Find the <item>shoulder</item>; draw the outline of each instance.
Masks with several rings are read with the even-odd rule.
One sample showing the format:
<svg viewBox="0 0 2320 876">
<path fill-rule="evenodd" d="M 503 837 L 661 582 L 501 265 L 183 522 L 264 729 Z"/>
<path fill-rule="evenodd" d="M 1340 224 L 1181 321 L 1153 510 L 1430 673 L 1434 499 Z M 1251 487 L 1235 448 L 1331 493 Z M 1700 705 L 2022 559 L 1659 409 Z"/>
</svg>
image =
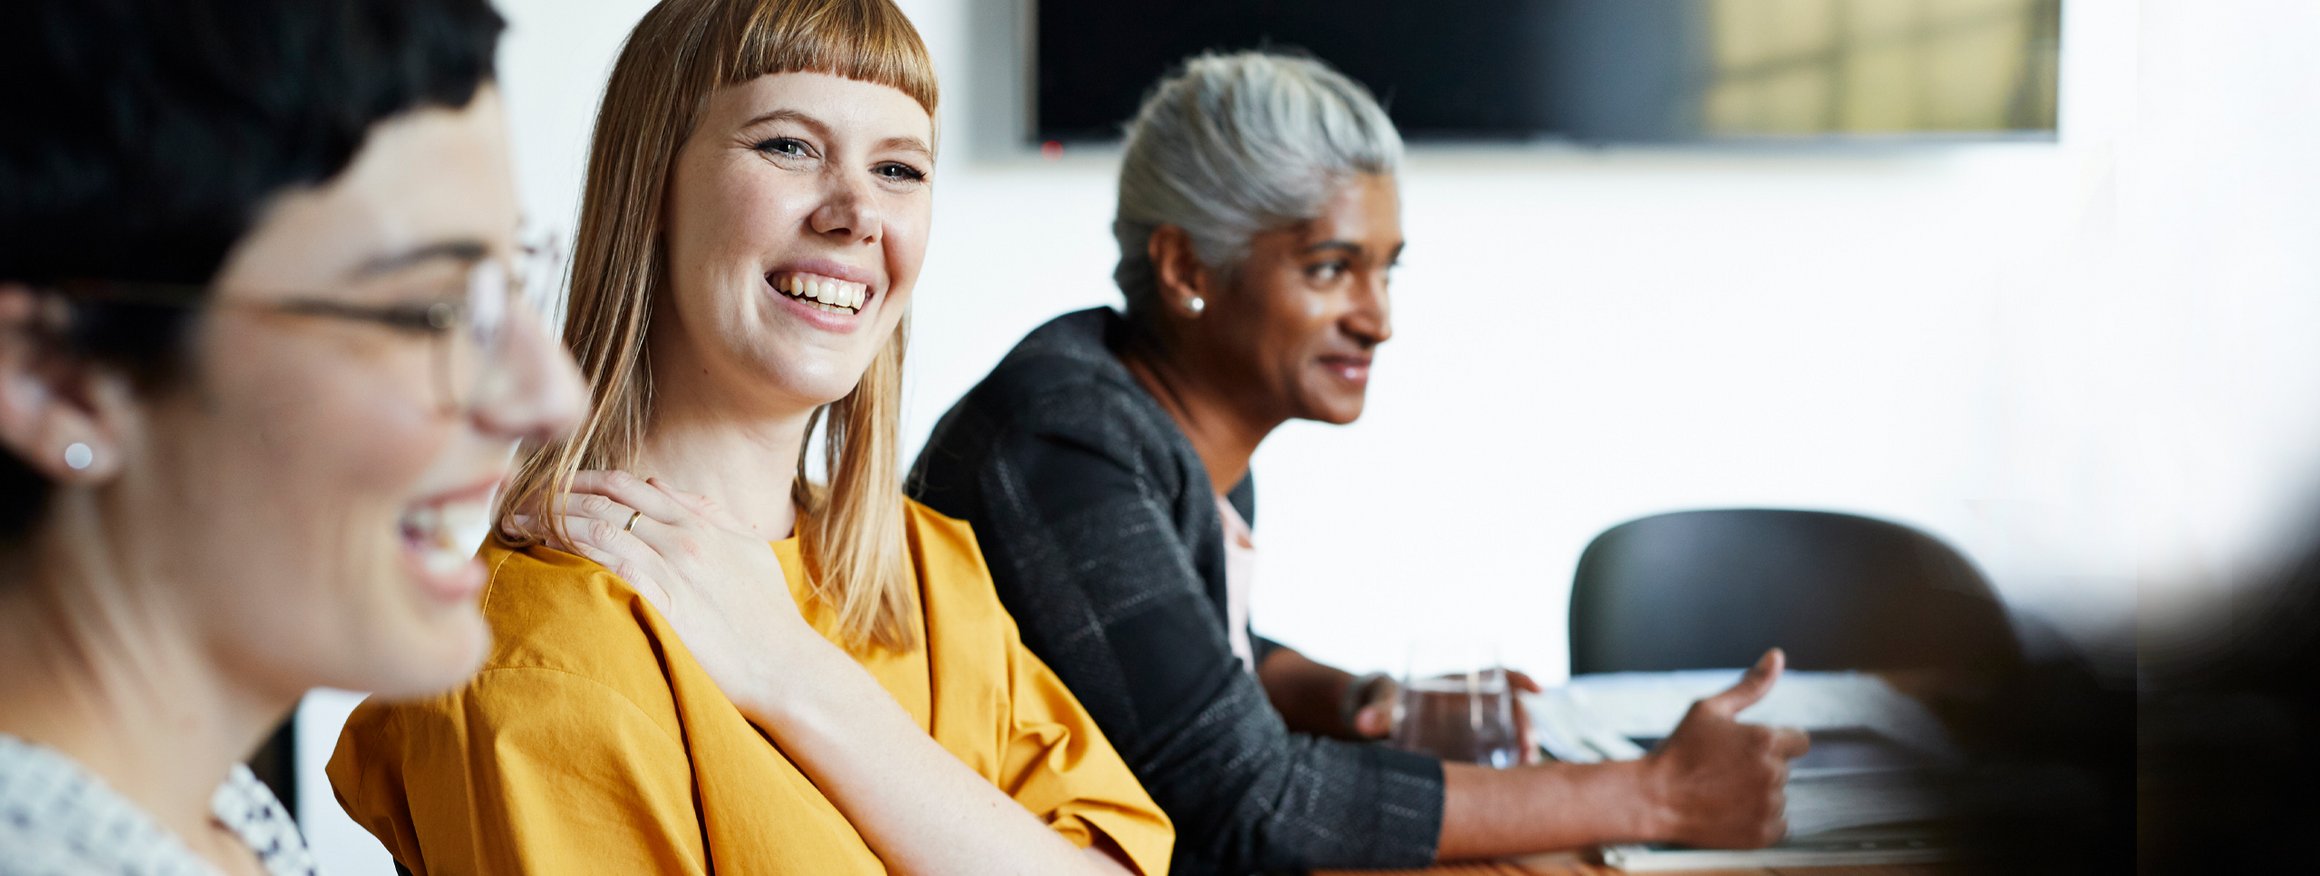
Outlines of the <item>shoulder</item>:
<svg viewBox="0 0 2320 876">
<path fill-rule="evenodd" d="M 0 852 L 0 872 L 12 876 L 64 876 L 68 874 L 149 872 L 192 873 L 206 869 L 198 858 L 148 814 L 70 758 L 50 748 L 0 733 Z"/>
<path fill-rule="evenodd" d="M 954 563 L 963 561 L 976 565 L 981 564 L 981 552 L 971 527 L 966 521 L 939 512 L 915 499 L 905 498 L 905 535 L 914 552 L 920 556 Z"/>
<path fill-rule="evenodd" d="M 660 656 L 665 649 L 658 631 L 648 623 L 644 601 L 623 580 L 585 558 L 539 546 L 515 548 L 494 540 L 478 552 L 490 575 L 480 599 L 494 641 L 479 671 L 460 688 L 432 697 L 388 703 L 368 700 L 350 718 L 344 740 L 352 742 L 364 734 L 392 735 L 431 727 L 468 734 L 549 716 L 591 715 L 618 721 L 641 714 L 676 735 L 675 701 Z"/>
<path fill-rule="evenodd" d="M 931 598 L 954 596 L 962 592 L 972 595 L 989 595 L 995 606 L 996 598 L 992 591 L 991 576 L 980 545 L 970 524 L 937 511 L 914 499 L 905 498 L 905 536 L 923 593 Z M 934 603 L 929 602 L 929 622 L 934 621 Z"/>
<path fill-rule="evenodd" d="M 494 539 L 478 553 L 490 576 L 479 599 L 494 641 L 482 669 L 535 668 L 558 670 L 593 679 L 614 680 L 651 668 L 656 635 L 644 622 L 645 601 L 626 582 L 595 562 L 544 546 L 513 547 Z"/>
<path fill-rule="evenodd" d="M 564 747 L 589 735 L 575 732 L 592 727 L 653 725 L 673 742 L 683 735 L 674 699 L 665 685 L 654 688 L 620 689 L 603 680 L 552 667 L 486 667 L 457 690 L 421 699 L 390 701 L 370 697 L 355 709 L 342 729 L 337 757 L 365 761 L 364 754 L 433 747 L 451 742 L 450 750 L 464 750 L 470 741 L 535 736 Z"/>
<path fill-rule="evenodd" d="M 297 825 L 274 794 L 245 765 L 237 763 L 233 767 L 228 779 L 212 798 L 212 815 L 237 834 L 258 856 L 262 865 L 272 874 L 313 874 L 317 872 L 316 863 Z"/>
<path fill-rule="evenodd" d="M 669 688 L 618 690 L 601 680 L 558 669 L 535 667 L 485 668 L 457 690 L 427 698 L 389 702 L 375 696 L 363 702 L 347 717 L 325 770 L 343 806 L 359 821 L 407 819 L 412 795 L 431 795 L 488 776 L 522 772 L 654 768 L 683 749 L 684 727 Z"/>
<path fill-rule="evenodd" d="M 1036 430 L 1075 430 L 1086 426 L 1120 422 L 1124 415 L 1132 419 L 1149 419 L 1144 391 L 1112 353 L 1107 337 L 1116 330 L 1118 316 L 1103 307 L 1061 315 L 1028 334 L 953 410 L 992 424 L 1026 427 Z"/>
<path fill-rule="evenodd" d="M 994 626 L 1003 621 L 1012 624 L 997 595 L 992 576 L 971 524 L 941 513 L 917 501 L 906 499 L 906 536 L 917 573 L 928 628 L 958 630 L 967 626 Z"/>
<path fill-rule="evenodd" d="M 909 475 L 912 494 L 950 512 L 967 514 L 980 525 L 991 524 L 977 508 L 989 503 L 1026 498 L 1071 500 L 1093 489 L 1174 494 L 1183 488 L 1198 460 L 1170 417 L 1114 356 L 1105 337 L 1116 329 L 1119 316 L 1100 308 L 1063 315 L 1030 334 L 939 420 Z"/>
</svg>

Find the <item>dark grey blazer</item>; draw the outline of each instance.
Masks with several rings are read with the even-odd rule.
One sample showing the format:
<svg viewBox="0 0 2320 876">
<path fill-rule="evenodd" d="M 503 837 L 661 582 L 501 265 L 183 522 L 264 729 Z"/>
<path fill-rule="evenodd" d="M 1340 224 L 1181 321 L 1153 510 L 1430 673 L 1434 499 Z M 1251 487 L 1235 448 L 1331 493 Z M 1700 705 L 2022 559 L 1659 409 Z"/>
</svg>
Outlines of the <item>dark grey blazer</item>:
<svg viewBox="0 0 2320 876">
<path fill-rule="evenodd" d="M 1035 330 L 941 420 L 910 474 L 909 490 L 921 503 L 972 524 L 1003 601 L 1021 628 L 1022 639 L 1073 691 L 1178 828 L 1174 874 L 1242 873 L 1322 867 L 1417 867 L 1432 862 L 1442 816 L 1443 782 L 1439 761 L 1377 746 L 1291 733 L 1228 646 L 1222 526 L 1203 464 L 1175 423 L 1113 355 L 1126 324 L 1108 308 L 1066 314 Z M 1244 480 L 1228 498 L 1253 523 L 1254 487 Z M 1261 657 L 1273 644 L 1252 637 Z"/>
</svg>

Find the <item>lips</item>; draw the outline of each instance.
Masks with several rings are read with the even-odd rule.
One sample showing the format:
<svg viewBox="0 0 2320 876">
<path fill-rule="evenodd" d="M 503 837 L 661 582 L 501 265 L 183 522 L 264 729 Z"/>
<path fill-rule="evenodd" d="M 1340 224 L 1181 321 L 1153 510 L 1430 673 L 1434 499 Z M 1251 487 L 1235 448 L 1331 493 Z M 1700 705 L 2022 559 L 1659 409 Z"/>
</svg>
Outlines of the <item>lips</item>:
<svg viewBox="0 0 2320 876">
<path fill-rule="evenodd" d="M 1372 360 L 1370 356 L 1335 355 L 1321 357 L 1318 361 L 1321 366 L 1339 379 L 1356 384 L 1365 384 L 1368 379 Z"/>
</svg>

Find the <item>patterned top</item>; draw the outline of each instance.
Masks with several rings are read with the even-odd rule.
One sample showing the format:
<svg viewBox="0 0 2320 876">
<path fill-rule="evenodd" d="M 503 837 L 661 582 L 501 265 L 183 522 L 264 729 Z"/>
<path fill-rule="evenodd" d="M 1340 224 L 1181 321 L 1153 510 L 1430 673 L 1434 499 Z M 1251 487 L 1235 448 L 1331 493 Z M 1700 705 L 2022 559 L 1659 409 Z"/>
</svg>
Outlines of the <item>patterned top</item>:
<svg viewBox="0 0 2320 876">
<path fill-rule="evenodd" d="M 1384 747 L 1292 732 L 1232 648 L 1229 565 L 1216 495 L 1203 463 L 1175 422 L 1112 353 L 1129 327 L 1108 308 L 1061 315 L 1032 333 L 937 423 L 905 488 L 934 510 L 967 520 L 982 545 L 998 594 L 1019 625 L 1023 641 L 1064 680 L 1178 829 L 1174 876 L 1337 868 L 1414 868 L 1433 863 L 1445 796 L 1440 760 Z M 1255 522 L 1254 483 L 1246 478 L 1226 496 L 1243 521 Z M 1250 634 L 1254 662 L 1261 665 L 1277 644 Z"/>
<path fill-rule="evenodd" d="M 0 733 L 0 876 L 63 876 L 69 874 L 136 874 L 140 876 L 216 876 L 218 870 L 99 778 L 58 752 Z M 270 791 L 244 765 L 236 764 L 210 800 L 213 818 L 248 845 L 271 876 L 314 876 L 317 867 L 296 826 Z"/>
</svg>

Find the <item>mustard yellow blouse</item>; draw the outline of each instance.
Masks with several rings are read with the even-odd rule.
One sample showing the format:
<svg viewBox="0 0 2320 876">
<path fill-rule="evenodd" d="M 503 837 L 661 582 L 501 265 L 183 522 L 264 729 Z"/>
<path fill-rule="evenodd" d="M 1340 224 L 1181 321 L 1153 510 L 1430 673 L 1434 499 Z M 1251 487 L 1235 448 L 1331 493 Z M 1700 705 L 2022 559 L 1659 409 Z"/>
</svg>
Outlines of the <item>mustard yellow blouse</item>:
<svg viewBox="0 0 2320 876">
<path fill-rule="evenodd" d="M 342 806 L 414 873 L 884 873 L 884 866 L 833 804 L 722 694 L 660 615 L 622 580 L 584 558 L 539 547 L 515 551 L 494 542 L 480 552 L 492 576 L 480 599 L 497 638 L 483 669 L 463 690 L 404 705 L 365 702 L 348 721 L 327 770 Z M 1085 848 L 1098 832 L 1120 847 L 1144 876 L 1166 873 L 1174 830 L 1070 692 L 1020 642 L 967 525 L 912 503 L 905 524 L 921 601 L 919 649 L 849 651 L 939 744 L 1070 840 Z M 810 597 L 795 538 L 773 544 L 800 610 L 815 629 L 836 642 L 834 613 Z"/>
</svg>

